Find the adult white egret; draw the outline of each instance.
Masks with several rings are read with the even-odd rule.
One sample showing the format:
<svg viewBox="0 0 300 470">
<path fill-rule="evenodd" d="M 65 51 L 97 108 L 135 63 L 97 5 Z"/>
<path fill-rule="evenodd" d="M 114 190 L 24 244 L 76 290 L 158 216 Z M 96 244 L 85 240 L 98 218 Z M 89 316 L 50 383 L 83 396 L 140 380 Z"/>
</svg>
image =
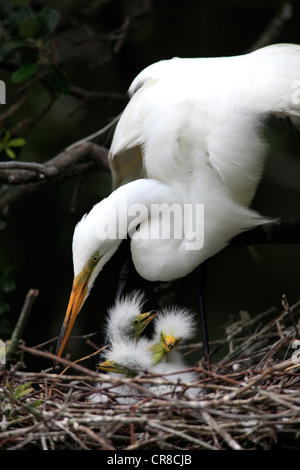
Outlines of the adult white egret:
<svg viewBox="0 0 300 470">
<path fill-rule="evenodd" d="M 300 45 L 277 44 L 243 55 L 233 57 L 165 60 L 149 66 L 136 77 L 129 90 L 131 98 L 117 125 L 109 155 L 115 189 L 111 195 L 96 205 L 76 226 L 73 239 L 74 283 L 57 348 L 57 356 L 61 355 L 75 320 L 98 274 L 117 249 L 122 239 L 131 234 L 131 254 L 136 269 L 141 276 L 151 281 L 168 281 L 185 276 L 204 261 L 224 248 L 234 236 L 267 220 L 249 208 L 262 174 L 266 149 L 261 130 L 264 120 L 270 116 L 300 116 L 299 84 L 300 72 Z M 173 226 L 170 222 L 170 208 L 182 215 Z M 204 204 L 204 220 L 197 209 Z M 153 210 L 163 203 L 165 208 Z M 166 237 L 165 228 L 171 230 Z"/>
</svg>

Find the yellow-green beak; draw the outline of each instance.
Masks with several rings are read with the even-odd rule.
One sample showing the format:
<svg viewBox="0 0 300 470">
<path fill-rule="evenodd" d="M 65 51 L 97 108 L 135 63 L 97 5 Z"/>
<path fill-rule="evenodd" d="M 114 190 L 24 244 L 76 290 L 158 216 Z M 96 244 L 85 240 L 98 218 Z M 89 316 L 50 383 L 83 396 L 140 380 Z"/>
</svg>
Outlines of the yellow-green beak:
<svg viewBox="0 0 300 470">
<path fill-rule="evenodd" d="M 87 296 L 88 292 L 88 287 L 89 281 L 94 269 L 100 258 L 101 257 L 96 252 L 83 270 L 74 279 L 71 293 L 67 309 L 61 330 L 57 345 L 56 354 L 59 358 L 61 356 L 74 324 L 78 314 Z"/>
<path fill-rule="evenodd" d="M 134 335 L 137 340 L 141 334 L 150 322 L 154 319 L 157 314 L 156 310 L 151 310 L 151 311 L 143 313 L 138 315 L 133 322 L 133 326 L 135 330 L 135 334 Z"/>
<path fill-rule="evenodd" d="M 161 343 L 163 348 L 164 349 L 168 352 L 172 351 L 177 345 L 178 343 L 178 339 L 173 336 L 163 336 Z"/>
<path fill-rule="evenodd" d="M 107 372 L 122 373 L 121 370 L 121 368 L 113 361 L 106 361 L 99 363 L 96 367 L 96 368 Z"/>
</svg>

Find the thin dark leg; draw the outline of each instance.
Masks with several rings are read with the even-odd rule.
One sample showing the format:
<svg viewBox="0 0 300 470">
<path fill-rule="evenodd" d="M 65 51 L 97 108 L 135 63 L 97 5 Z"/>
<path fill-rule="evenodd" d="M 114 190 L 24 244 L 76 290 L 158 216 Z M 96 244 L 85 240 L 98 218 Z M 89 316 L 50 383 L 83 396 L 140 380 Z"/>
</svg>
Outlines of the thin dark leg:
<svg viewBox="0 0 300 470">
<path fill-rule="evenodd" d="M 123 295 L 126 289 L 127 283 L 128 285 L 130 273 L 132 269 L 132 264 L 131 255 L 129 254 L 124 264 L 121 269 L 118 282 L 116 297 L 118 299 Z"/>
<path fill-rule="evenodd" d="M 206 311 L 204 299 L 204 289 L 206 277 L 206 272 L 207 266 L 205 261 L 195 270 L 195 276 L 197 287 L 199 306 L 200 314 L 200 318 L 202 333 L 203 344 L 204 354 L 205 359 L 208 370 L 212 369 L 211 368 L 211 361 L 210 352 L 208 331 L 207 326 Z"/>
</svg>

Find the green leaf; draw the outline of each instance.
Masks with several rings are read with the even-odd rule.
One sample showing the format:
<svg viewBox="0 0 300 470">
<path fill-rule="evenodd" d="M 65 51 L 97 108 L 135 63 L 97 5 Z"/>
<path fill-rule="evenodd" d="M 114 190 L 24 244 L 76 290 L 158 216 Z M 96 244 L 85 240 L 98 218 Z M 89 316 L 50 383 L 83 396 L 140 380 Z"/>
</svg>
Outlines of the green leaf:
<svg viewBox="0 0 300 470">
<path fill-rule="evenodd" d="M 6 147 L 4 150 L 5 150 L 5 152 L 9 158 L 14 159 L 16 158 L 16 155 L 14 151 L 9 148 Z"/>
<path fill-rule="evenodd" d="M 41 405 L 42 401 L 39 399 L 37 400 L 28 406 L 32 407 L 30 408 L 36 408 Z"/>
<path fill-rule="evenodd" d="M 29 16 L 23 20 L 19 28 L 19 33 L 21 37 L 26 38 L 33 38 L 38 35 L 38 34 L 41 30 L 43 26 L 43 21 L 37 16 Z"/>
<path fill-rule="evenodd" d="M 4 145 L 9 141 L 11 134 L 10 130 L 7 130 L 5 133 L 3 140 L 3 143 Z"/>
<path fill-rule="evenodd" d="M 21 147 L 25 145 L 26 144 L 26 140 L 23 138 L 13 138 L 15 139 L 11 139 L 8 143 L 8 147 Z"/>
<path fill-rule="evenodd" d="M 35 74 L 38 68 L 38 64 L 36 63 L 32 63 L 30 64 L 26 64 L 22 66 L 14 72 L 11 76 L 11 81 L 14 83 L 19 83 L 29 78 Z"/>
<path fill-rule="evenodd" d="M 31 393 L 31 392 L 35 390 L 31 387 L 32 383 L 33 382 L 28 382 L 20 385 L 15 389 L 13 394 L 14 398 L 18 399 Z"/>
<path fill-rule="evenodd" d="M 43 19 L 44 23 L 43 32 L 43 36 L 47 35 L 53 32 L 57 26 L 60 20 L 60 13 L 56 10 L 49 7 L 44 7 L 41 12 L 40 11 L 39 17 Z"/>
</svg>

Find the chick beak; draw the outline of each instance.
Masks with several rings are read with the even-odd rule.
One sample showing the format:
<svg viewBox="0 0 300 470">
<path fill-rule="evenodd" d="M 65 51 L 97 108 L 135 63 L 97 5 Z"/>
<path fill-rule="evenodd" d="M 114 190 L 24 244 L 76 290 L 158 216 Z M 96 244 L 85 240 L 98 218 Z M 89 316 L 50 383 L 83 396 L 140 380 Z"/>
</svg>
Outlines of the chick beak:
<svg viewBox="0 0 300 470">
<path fill-rule="evenodd" d="M 173 336 L 164 336 L 162 343 L 164 349 L 168 352 L 172 351 L 178 343 L 178 339 Z"/>
<path fill-rule="evenodd" d="M 149 323 L 149 322 L 153 320 L 157 314 L 158 313 L 154 310 L 151 310 L 151 311 L 144 313 L 140 314 L 141 321 L 141 325 L 143 325 L 143 330 Z"/>
<path fill-rule="evenodd" d="M 81 308 L 88 293 L 88 283 L 91 273 L 87 274 L 85 268 L 79 275 L 74 278 L 72 289 L 70 297 L 66 314 L 63 323 L 58 341 L 56 350 L 56 354 L 59 358 L 63 351 L 78 314 Z"/>
<path fill-rule="evenodd" d="M 114 361 L 105 361 L 100 363 L 95 367 L 98 369 L 108 372 L 120 373 L 120 369 Z"/>
</svg>

